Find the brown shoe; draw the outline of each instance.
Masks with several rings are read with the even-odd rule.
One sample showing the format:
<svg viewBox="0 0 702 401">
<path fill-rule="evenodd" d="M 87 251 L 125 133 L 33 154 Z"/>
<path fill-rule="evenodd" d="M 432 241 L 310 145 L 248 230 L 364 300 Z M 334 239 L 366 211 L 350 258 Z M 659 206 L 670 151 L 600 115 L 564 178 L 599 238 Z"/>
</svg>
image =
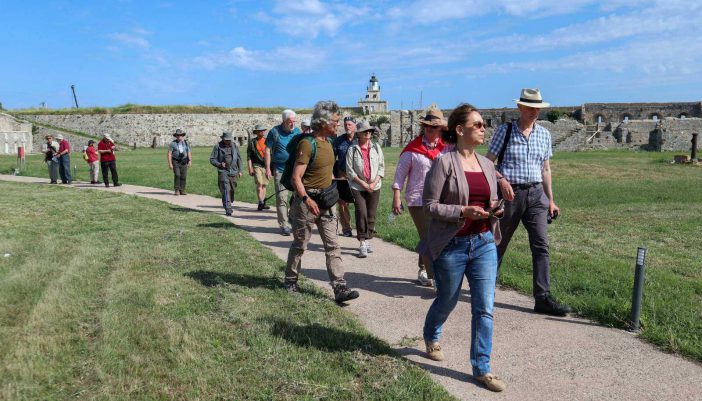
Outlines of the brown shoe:
<svg viewBox="0 0 702 401">
<path fill-rule="evenodd" d="M 180 195 L 187 195 L 187 193 L 185 191 L 181 190 L 180 193 Z"/>
<path fill-rule="evenodd" d="M 174 191 L 174 194 L 172 195 L 177 196 L 180 194 L 178 190 Z"/>
<path fill-rule="evenodd" d="M 506 389 L 506 385 L 503 380 L 491 373 L 488 373 L 482 376 L 475 377 L 476 380 L 484 384 L 486 388 L 494 392 L 500 392 Z"/>
<path fill-rule="evenodd" d="M 442 351 L 439 343 L 437 342 L 429 343 L 431 342 L 425 342 L 427 355 L 428 358 L 435 361 L 444 361 L 445 357 Z"/>
</svg>

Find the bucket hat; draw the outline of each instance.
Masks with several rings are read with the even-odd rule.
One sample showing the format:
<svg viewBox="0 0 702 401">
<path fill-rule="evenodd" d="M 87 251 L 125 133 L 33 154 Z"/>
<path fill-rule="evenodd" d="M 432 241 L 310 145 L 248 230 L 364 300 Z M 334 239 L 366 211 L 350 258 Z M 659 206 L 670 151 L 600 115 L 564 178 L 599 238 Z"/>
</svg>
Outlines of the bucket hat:
<svg viewBox="0 0 702 401">
<path fill-rule="evenodd" d="M 256 124 L 254 128 L 253 129 L 254 132 L 260 131 L 264 131 L 268 129 L 263 125 L 261 124 Z"/>
<path fill-rule="evenodd" d="M 224 140 L 228 140 L 232 141 L 233 139 L 233 137 L 231 133 L 229 132 L 223 132 L 221 136 L 221 139 Z"/>
<path fill-rule="evenodd" d="M 419 119 L 419 123 L 426 126 L 437 126 L 446 127 L 447 125 L 442 112 L 439 108 L 434 105 L 428 109 L 425 116 Z"/>
<path fill-rule="evenodd" d="M 173 135 L 174 137 L 181 136 L 186 136 L 186 134 L 183 130 L 179 129 L 176 129 L 175 133 Z"/>
<path fill-rule="evenodd" d="M 375 127 L 370 125 L 368 121 L 363 120 L 357 123 L 357 128 L 356 133 L 360 133 L 368 131 L 373 131 L 374 135 L 379 130 Z"/>
</svg>

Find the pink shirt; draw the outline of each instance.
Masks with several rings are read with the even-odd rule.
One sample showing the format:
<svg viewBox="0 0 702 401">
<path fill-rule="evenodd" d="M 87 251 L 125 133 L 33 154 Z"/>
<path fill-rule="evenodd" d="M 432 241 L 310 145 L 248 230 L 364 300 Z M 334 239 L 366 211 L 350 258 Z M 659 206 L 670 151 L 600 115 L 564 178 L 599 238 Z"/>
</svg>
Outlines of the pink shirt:
<svg viewBox="0 0 702 401">
<path fill-rule="evenodd" d="M 396 170 L 392 188 L 401 190 L 406 180 L 405 199 L 408 206 L 423 206 L 423 200 L 422 196 L 425 178 L 432 165 L 432 160 L 425 156 L 412 152 L 405 152 L 401 154 Z M 447 144 L 442 150 L 442 155 L 453 149 L 452 145 Z"/>
<path fill-rule="evenodd" d="M 359 145 L 361 155 L 363 160 L 363 172 L 365 181 L 370 182 L 371 173 L 370 158 L 370 143 L 366 143 L 365 147 Z"/>
<path fill-rule="evenodd" d="M 60 141 L 59 146 L 59 153 L 66 151 L 68 153 L 70 153 L 70 145 L 68 141 L 69 140 L 63 139 L 65 140 Z"/>
</svg>

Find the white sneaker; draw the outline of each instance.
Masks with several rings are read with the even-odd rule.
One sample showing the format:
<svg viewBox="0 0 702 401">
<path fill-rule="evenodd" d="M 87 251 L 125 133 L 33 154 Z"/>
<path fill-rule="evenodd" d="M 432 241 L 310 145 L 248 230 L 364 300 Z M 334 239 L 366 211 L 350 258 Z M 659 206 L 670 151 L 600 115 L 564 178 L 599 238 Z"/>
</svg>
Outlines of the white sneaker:
<svg viewBox="0 0 702 401">
<path fill-rule="evenodd" d="M 358 250 L 358 255 L 356 255 L 360 258 L 365 258 L 368 256 L 367 253 L 367 249 L 365 241 L 363 242 L 361 242 L 361 243 Z"/>
<path fill-rule="evenodd" d="M 429 279 L 425 270 L 420 269 L 418 272 L 418 280 L 421 285 L 431 287 L 432 285 L 432 280 Z"/>
<path fill-rule="evenodd" d="M 373 250 L 371 246 L 370 240 L 366 240 L 365 242 L 366 248 L 367 253 L 373 253 Z"/>
</svg>

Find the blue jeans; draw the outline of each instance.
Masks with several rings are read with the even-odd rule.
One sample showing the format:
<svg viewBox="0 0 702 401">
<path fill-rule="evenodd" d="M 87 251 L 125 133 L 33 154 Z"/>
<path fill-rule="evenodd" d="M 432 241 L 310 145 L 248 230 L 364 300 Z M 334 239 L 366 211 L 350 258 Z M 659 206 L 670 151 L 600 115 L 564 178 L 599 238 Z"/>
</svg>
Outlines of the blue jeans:
<svg viewBox="0 0 702 401">
<path fill-rule="evenodd" d="M 433 263 L 434 277 L 436 281 L 437 295 L 426 316 L 423 333 L 424 341 L 435 342 L 439 340 L 443 324 L 458 302 L 464 274 L 467 277 L 471 295 L 471 342 L 470 359 L 474 376 L 481 376 L 491 371 L 489 362 L 492 348 L 493 313 L 497 268 L 497 254 L 493 235 L 490 231 L 480 234 L 453 238 Z"/>
<path fill-rule="evenodd" d="M 72 182 L 71 170 L 70 161 L 70 155 L 62 155 L 59 159 L 59 172 L 61 179 L 63 183 L 68 183 Z"/>
</svg>

